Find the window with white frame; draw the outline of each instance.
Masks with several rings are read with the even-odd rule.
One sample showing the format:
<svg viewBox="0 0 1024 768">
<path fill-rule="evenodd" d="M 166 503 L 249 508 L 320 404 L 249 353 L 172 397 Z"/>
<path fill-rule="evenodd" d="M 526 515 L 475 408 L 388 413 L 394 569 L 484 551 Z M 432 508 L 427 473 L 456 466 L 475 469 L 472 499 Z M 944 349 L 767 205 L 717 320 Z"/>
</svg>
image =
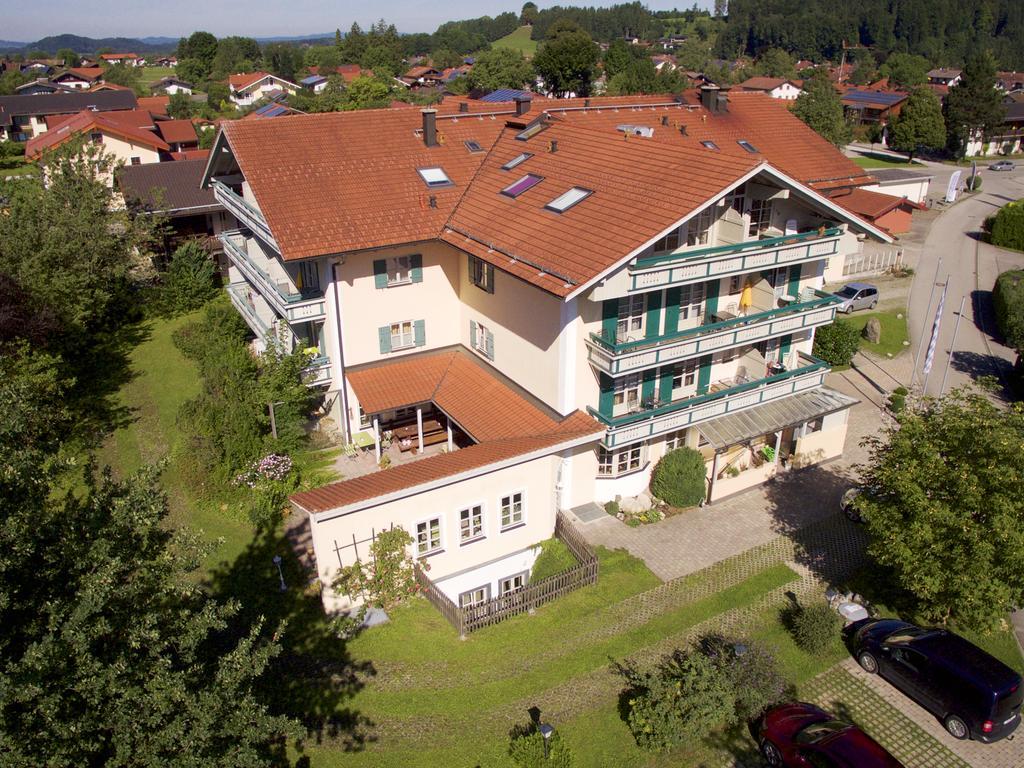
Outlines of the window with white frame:
<svg viewBox="0 0 1024 768">
<path fill-rule="evenodd" d="M 412 282 L 411 272 L 412 266 L 410 255 L 403 256 L 391 257 L 387 259 L 387 286 L 399 285 Z"/>
<path fill-rule="evenodd" d="M 772 200 L 763 200 L 755 199 L 750 201 L 750 221 L 748 229 L 748 236 L 756 236 L 770 227 L 772 215 Z"/>
<path fill-rule="evenodd" d="M 714 212 L 713 208 L 709 207 L 698 214 L 688 222 L 687 229 L 687 238 L 686 242 L 687 246 L 704 245 L 708 244 L 714 219 Z"/>
<path fill-rule="evenodd" d="M 372 427 L 372 419 L 370 415 L 365 412 L 364 408 L 360 404 L 359 409 L 359 423 L 360 429 L 366 429 Z"/>
<path fill-rule="evenodd" d="M 617 325 L 617 341 L 626 341 L 630 335 L 639 335 L 643 330 L 644 316 L 644 295 L 635 295 L 620 298 L 618 302 Z"/>
<path fill-rule="evenodd" d="M 501 498 L 500 516 L 501 526 L 503 530 L 522 524 L 524 519 L 524 496 L 523 492 L 517 492 Z"/>
<path fill-rule="evenodd" d="M 640 404 L 640 393 L 642 378 L 641 374 L 635 373 L 620 377 L 615 380 L 613 403 L 614 409 L 619 412 L 628 412 L 638 409 Z"/>
<path fill-rule="evenodd" d="M 703 311 L 704 293 L 705 291 L 704 284 L 697 284 L 685 285 L 680 288 L 680 294 L 679 305 L 680 309 L 679 318 L 680 322 L 687 321 L 699 320 Z"/>
<path fill-rule="evenodd" d="M 405 321 L 397 323 L 390 324 L 391 342 L 391 350 L 414 346 L 415 341 L 414 334 L 414 327 L 412 321 Z"/>
<path fill-rule="evenodd" d="M 742 216 L 745 202 L 745 186 L 741 186 L 725 196 L 725 205 Z"/>
<path fill-rule="evenodd" d="M 459 608 L 472 608 L 481 605 L 490 599 L 490 585 L 488 584 L 464 592 L 459 595 Z"/>
<path fill-rule="evenodd" d="M 474 541 L 483 537 L 483 522 L 482 505 L 476 505 L 459 511 L 460 531 L 459 529 L 460 544 L 465 544 Z"/>
<path fill-rule="evenodd" d="M 442 547 L 441 520 L 439 517 L 423 521 L 416 524 L 416 539 L 415 543 L 417 556 L 427 556 L 440 551 Z"/>
<path fill-rule="evenodd" d="M 522 572 L 499 580 L 499 596 L 503 597 L 522 590 L 526 585 L 528 577 L 528 572 Z"/>
<path fill-rule="evenodd" d="M 679 395 L 684 394 L 688 391 L 694 390 L 696 385 L 696 378 L 697 362 L 694 358 L 674 364 L 672 368 L 672 379 L 673 399 L 677 399 Z"/>
<path fill-rule="evenodd" d="M 668 452 L 686 446 L 686 430 L 685 429 L 667 434 L 665 438 L 665 451 Z"/>
<path fill-rule="evenodd" d="M 474 329 L 474 335 L 472 341 L 473 347 L 478 351 L 486 355 L 488 354 L 487 344 L 488 328 L 482 324 L 476 322 Z"/>
<path fill-rule="evenodd" d="M 679 227 L 673 230 L 654 243 L 653 250 L 655 253 L 676 251 L 680 246 L 682 241 L 682 232 L 684 227 Z"/>
<path fill-rule="evenodd" d="M 598 477 L 612 477 L 636 471 L 642 468 L 645 455 L 645 444 L 641 443 L 636 445 L 621 449 L 617 451 L 611 451 L 601 446 L 597 447 L 598 471 Z"/>
<path fill-rule="evenodd" d="M 597 447 L 597 459 L 598 465 L 597 472 L 598 476 L 614 476 L 614 456 L 613 452 L 601 446 Z"/>
</svg>

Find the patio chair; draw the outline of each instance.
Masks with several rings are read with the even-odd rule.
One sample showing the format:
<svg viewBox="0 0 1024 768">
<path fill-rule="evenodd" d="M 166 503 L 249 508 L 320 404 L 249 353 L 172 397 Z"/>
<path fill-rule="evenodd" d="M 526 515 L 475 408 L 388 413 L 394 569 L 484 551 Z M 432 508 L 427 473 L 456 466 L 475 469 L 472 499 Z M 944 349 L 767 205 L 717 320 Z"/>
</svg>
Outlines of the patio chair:
<svg viewBox="0 0 1024 768">
<path fill-rule="evenodd" d="M 348 458 L 353 460 L 357 459 L 359 455 L 359 451 L 356 445 L 352 443 L 345 443 L 342 448 L 344 455 Z"/>
</svg>

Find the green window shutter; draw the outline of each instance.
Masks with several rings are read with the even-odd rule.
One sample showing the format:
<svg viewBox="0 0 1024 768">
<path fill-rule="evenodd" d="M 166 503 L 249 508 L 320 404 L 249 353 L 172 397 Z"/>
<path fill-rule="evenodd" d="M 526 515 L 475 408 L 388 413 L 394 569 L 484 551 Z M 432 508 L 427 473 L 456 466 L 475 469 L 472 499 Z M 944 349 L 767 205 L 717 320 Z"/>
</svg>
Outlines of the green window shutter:
<svg viewBox="0 0 1024 768">
<path fill-rule="evenodd" d="M 388 280 L 386 260 L 382 259 L 373 261 L 373 267 L 375 286 L 378 289 L 382 289 L 387 288 Z"/>
<path fill-rule="evenodd" d="M 425 320 L 416 320 L 414 323 L 414 344 L 418 347 L 425 345 Z"/>
<path fill-rule="evenodd" d="M 470 322 L 470 348 L 475 348 L 476 344 L 477 332 L 477 323 L 471 319 Z"/>
<path fill-rule="evenodd" d="M 660 335 L 661 308 L 663 295 L 660 291 L 647 294 L 646 330 L 645 335 L 646 338 L 652 338 Z"/>
<path fill-rule="evenodd" d="M 787 293 L 799 300 L 799 286 L 802 268 L 800 264 L 790 266 L 789 275 L 789 280 L 787 289 Z"/>
<path fill-rule="evenodd" d="M 493 265 L 488 263 L 485 267 L 487 278 L 487 292 L 493 294 L 495 290 L 494 282 L 495 274 Z"/>
<path fill-rule="evenodd" d="M 391 333 L 390 326 L 383 326 L 379 328 L 379 334 L 380 350 L 381 354 L 386 354 L 391 352 Z"/>
<path fill-rule="evenodd" d="M 718 300 L 720 288 L 720 280 L 716 279 L 706 283 L 706 300 L 704 317 L 706 322 L 712 322 L 708 318 L 716 314 L 718 307 Z"/>
<path fill-rule="evenodd" d="M 614 343 L 616 338 L 616 333 L 618 313 L 618 299 L 606 299 L 602 305 L 602 328 L 601 332 L 602 338 L 610 343 Z"/>
<path fill-rule="evenodd" d="M 598 410 L 600 414 L 608 418 L 612 418 L 614 403 L 614 381 L 611 377 L 603 373 L 599 374 L 599 383 L 600 389 Z"/>
<path fill-rule="evenodd" d="M 410 271 L 411 282 L 416 283 L 422 282 L 423 278 L 422 257 L 420 254 L 415 254 L 410 257 L 411 270 Z"/>
<path fill-rule="evenodd" d="M 669 334 L 678 330 L 678 321 L 680 313 L 680 305 L 681 289 L 677 287 L 667 289 L 666 296 L 665 319 L 665 333 Z"/>
<path fill-rule="evenodd" d="M 655 396 L 655 385 L 657 373 L 657 369 L 649 369 L 644 371 L 642 376 L 641 395 L 642 401 L 646 401 L 653 400 Z"/>
<path fill-rule="evenodd" d="M 699 367 L 697 381 L 697 394 L 700 395 L 706 394 L 709 388 L 710 382 L 712 362 L 712 355 L 707 355 L 699 358 Z"/>
<path fill-rule="evenodd" d="M 673 370 L 673 366 L 665 366 L 660 369 L 661 374 L 660 378 L 658 399 L 664 403 L 669 403 L 672 399 L 672 390 Z"/>
<path fill-rule="evenodd" d="M 490 360 L 494 361 L 494 337 L 492 332 L 488 331 L 486 334 L 485 347 L 486 345 L 486 355 Z"/>
</svg>

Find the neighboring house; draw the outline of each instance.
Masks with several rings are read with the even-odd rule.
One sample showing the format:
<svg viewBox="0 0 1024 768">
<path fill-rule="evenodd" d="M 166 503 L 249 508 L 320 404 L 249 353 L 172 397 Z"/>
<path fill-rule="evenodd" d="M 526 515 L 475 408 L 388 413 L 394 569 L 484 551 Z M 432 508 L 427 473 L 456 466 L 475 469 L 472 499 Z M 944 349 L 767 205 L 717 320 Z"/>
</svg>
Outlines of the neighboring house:
<svg viewBox="0 0 1024 768">
<path fill-rule="evenodd" d="M 167 68 L 173 68 L 177 66 L 177 59 L 174 55 L 170 57 L 161 57 L 156 60 L 155 65 Z"/>
<path fill-rule="evenodd" d="M 326 87 L 328 83 L 328 79 L 323 76 L 314 74 L 302 79 L 299 84 L 304 88 L 312 91 L 315 93 L 321 93 Z"/>
<path fill-rule="evenodd" d="M 129 207 L 137 213 L 157 214 L 167 219 L 171 232 L 165 239 L 165 254 L 169 255 L 184 241 L 202 237 L 213 252 L 223 259 L 221 243 L 217 236 L 222 232 L 237 229 L 238 223 L 214 197 L 212 190 L 200 187 L 207 161 L 205 156 L 195 159 L 185 159 L 175 162 L 125 166 L 116 173 L 118 188 Z M 228 270 L 225 263 L 220 266 L 225 276 Z"/>
<path fill-rule="evenodd" d="M 875 183 L 860 188 L 865 190 L 887 194 L 899 198 L 905 197 L 915 204 L 926 204 L 928 197 L 928 191 L 933 176 L 929 174 L 907 169 L 896 168 L 871 169 L 871 175 L 875 178 Z"/>
<path fill-rule="evenodd" d="M 998 72 L 996 84 L 998 88 L 1008 94 L 1018 93 L 1024 91 L 1024 73 L 1013 72 Z"/>
<path fill-rule="evenodd" d="M 441 71 L 431 66 L 414 66 L 398 78 L 398 81 L 410 87 L 435 87 L 444 83 Z"/>
<path fill-rule="evenodd" d="M 19 65 L 20 71 L 25 74 L 30 74 L 38 76 L 48 76 L 54 73 L 56 69 L 63 66 L 64 61 L 55 59 L 37 59 L 35 60 L 26 60 Z"/>
<path fill-rule="evenodd" d="M 151 92 L 154 94 L 163 94 L 172 95 L 182 93 L 187 95 L 191 95 L 196 87 L 192 84 L 172 76 L 163 78 L 151 85 Z"/>
<path fill-rule="evenodd" d="M 0 96 L 0 140 L 26 141 L 47 131 L 49 121 L 61 122 L 64 117 L 85 110 L 101 112 L 129 110 L 135 109 L 137 103 L 134 92 L 113 91 L 103 93 L 57 92 L 48 94 Z"/>
<path fill-rule="evenodd" d="M 665 71 L 671 72 L 677 68 L 675 57 L 667 54 L 656 54 L 651 56 L 651 59 L 654 64 L 655 69 L 659 74 Z"/>
<path fill-rule="evenodd" d="M 296 114 L 304 114 L 277 100 L 273 100 L 249 113 L 241 120 L 248 120 L 279 117 Z"/>
<path fill-rule="evenodd" d="M 169 105 L 169 96 L 165 95 L 159 95 L 161 96 L 141 97 L 138 98 L 138 107 L 146 110 L 155 115 L 162 115 L 166 117 Z"/>
<path fill-rule="evenodd" d="M 977 156 L 1009 155 L 1024 151 L 1024 103 L 1009 96 L 1003 99 L 1006 116 L 1003 124 L 986 137 L 976 132 L 968 142 L 966 148 L 966 155 L 970 157 Z"/>
<path fill-rule="evenodd" d="M 181 152 L 198 149 L 198 136 L 194 125 L 190 119 L 172 119 L 155 121 L 154 127 L 156 132 L 168 145 L 171 152 Z"/>
<path fill-rule="evenodd" d="M 870 90 L 858 88 L 848 88 L 841 95 L 841 99 L 847 118 L 856 124 L 865 125 L 871 124 L 886 125 L 893 117 L 897 116 L 909 96 L 907 92 L 892 91 Z"/>
<path fill-rule="evenodd" d="M 351 83 L 356 77 L 374 77 L 373 71 L 369 69 L 363 69 L 357 64 L 344 64 L 338 66 L 334 73 L 341 77 L 343 81 L 347 84 Z M 314 66 L 307 68 L 311 75 L 329 76 L 332 72 L 321 72 L 319 66 Z"/>
<path fill-rule="evenodd" d="M 81 90 L 87 90 L 95 85 L 103 82 L 104 69 L 100 67 L 77 67 L 68 69 L 59 73 L 52 78 L 53 82 L 72 89 Z"/>
<path fill-rule="evenodd" d="M 105 91 L 115 91 L 130 92 L 134 93 L 134 89 L 130 87 L 118 84 L 105 82 L 100 82 L 90 87 L 89 92 L 93 93 Z"/>
<path fill-rule="evenodd" d="M 906 197 L 897 196 L 864 188 L 855 188 L 847 192 L 835 194 L 831 199 L 853 213 L 861 217 L 875 226 L 893 235 L 899 235 L 910 231 L 913 211 L 927 208 L 924 204 L 915 202 Z"/>
<path fill-rule="evenodd" d="M 15 95 L 29 95 L 48 94 L 71 91 L 71 89 L 58 85 L 51 81 L 45 78 L 38 78 L 38 79 L 25 83 L 15 88 Z"/>
<path fill-rule="evenodd" d="M 230 100 L 240 109 L 254 104 L 262 99 L 271 97 L 276 94 L 284 92 L 294 94 L 300 89 L 298 85 L 266 72 L 255 72 L 251 73 L 233 75 L 228 78 L 230 94 Z"/>
<path fill-rule="evenodd" d="M 309 378 L 347 442 L 359 442 L 377 454 L 421 452 L 413 461 L 293 496 L 294 508 L 307 514 L 324 603 L 330 611 L 353 603 L 330 586 L 337 569 L 365 556 L 374 533 L 399 524 L 413 536 L 412 556 L 430 564 L 430 578 L 454 601 L 465 606 L 523 588 L 539 542 L 553 535 L 556 514 L 643 492 L 664 452 L 685 445 L 703 453 L 710 503 L 760 483 L 785 466 L 807 466 L 842 454 L 851 399 L 822 385 L 829 366 L 810 356 L 815 329 L 833 321 L 836 299 L 821 292 L 824 263 L 856 251 L 863 237 L 890 243 L 892 237 L 828 197 L 873 179 L 791 114 L 784 104 L 761 95 L 706 88 L 699 94 L 502 102 L 447 100 L 436 110 L 370 110 L 222 123 L 205 175 L 218 200 L 240 220 L 240 230 L 221 235 L 231 265 L 228 294 L 261 346 L 281 337 L 289 348 L 313 349 Z M 485 106 L 493 119 L 465 119 L 465 112 Z"/>
<path fill-rule="evenodd" d="M 751 77 L 736 87 L 744 91 L 764 93 L 775 99 L 786 100 L 795 100 L 802 92 L 803 80 L 792 80 L 784 78 L 761 77 Z"/>
<path fill-rule="evenodd" d="M 950 68 L 936 68 L 931 70 L 927 73 L 928 83 L 934 85 L 944 86 L 947 88 L 955 86 L 961 81 L 962 75 L 962 70 Z"/>
<path fill-rule="evenodd" d="M 116 164 L 135 165 L 158 163 L 165 158 L 169 159 L 170 146 L 152 129 L 152 119 L 142 111 L 101 113 L 85 110 L 52 125 L 46 133 L 29 140 L 26 146 L 26 158 L 31 161 L 39 161 L 45 164 L 47 153 L 56 149 L 75 139 L 83 139 L 89 143 L 101 146 L 105 154 L 111 156 Z M 105 180 L 112 184 L 112 176 Z"/>
<path fill-rule="evenodd" d="M 99 58 L 104 63 L 108 65 L 123 65 L 132 67 L 143 66 L 146 60 L 140 58 L 136 53 L 109 53 L 107 54 L 101 54 Z"/>
</svg>

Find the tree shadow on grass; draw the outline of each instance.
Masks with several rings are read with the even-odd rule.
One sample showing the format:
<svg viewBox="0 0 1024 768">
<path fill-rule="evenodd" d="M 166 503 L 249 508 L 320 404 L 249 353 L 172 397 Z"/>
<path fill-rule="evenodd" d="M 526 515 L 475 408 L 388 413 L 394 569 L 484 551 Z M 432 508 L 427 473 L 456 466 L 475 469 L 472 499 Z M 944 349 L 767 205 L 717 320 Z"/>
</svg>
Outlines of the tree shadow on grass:
<svg viewBox="0 0 1024 768">
<path fill-rule="evenodd" d="M 261 681 L 261 694 L 273 713 L 286 715 L 303 723 L 309 738 L 318 744 L 329 744 L 345 751 L 358 751 L 374 740 L 373 723 L 347 704 L 376 672 L 372 662 L 355 662 L 348 653 L 345 641 L 332 632 L 318 595 L 310 590 L 308 572 L 304 571 L 283 533 L 275 529 L 257 531 L 252 541 L 234 562 L 221 564 L 209 577 L 209 587 L 221 599 L 233 598 L 242 605 L 234 627 L 239 634 L 262 617 L 268 632 L 283 624 L 283 631 L 279 639 L 283 652 L 272 661 Z M 279 555 L 286 589 L 281 591 L 279 572 L 272 559 Z"/>
</svg>

